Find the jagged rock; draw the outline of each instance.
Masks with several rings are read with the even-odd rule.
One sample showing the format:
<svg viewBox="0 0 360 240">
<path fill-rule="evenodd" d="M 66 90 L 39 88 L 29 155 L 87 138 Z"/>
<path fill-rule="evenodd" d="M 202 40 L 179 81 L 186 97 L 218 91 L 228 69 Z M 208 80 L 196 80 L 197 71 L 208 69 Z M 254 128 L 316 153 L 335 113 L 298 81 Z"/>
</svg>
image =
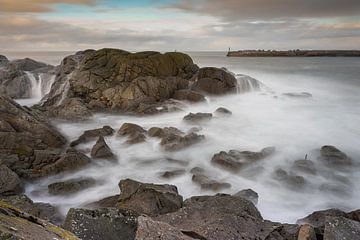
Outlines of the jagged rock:
<svg viewBox="0 0 360 240">
<path fill-rule="evenodd" d="M 325 193 L 329 193 L 333 195 L 338 195 L 339 197 L 343 197 L 345 198 L 351 196 L 353 193 L 352 184 L 347 184 L 339 182 L 328 182 L 320 185 L 319 190 Z"/>
<path fill-rule="evenodd" d="M 258 197 L 259 199 L 258 193 L 257 193 L 251 189 L 246 189 L 242 190 L 233 195 L 233 196 L 245 198 L 245 199 L 251 201 L 255 206 L 258 202 Z"/>
<path fill-rule="evenodd" d="M 55 195 L 62 195 L 73 194 L 96 185 L 96 183 L 95 179 L 90 178 L 86 178 L 84 179 L 72 179 L 62 182 L 56 182 L 49 185 L 48 186 L 48 190 L 50 194 Z"/>
<path fill-rule="evenodd" d="M 156 52 L 152 52 L 130 53 L 122 50 L 114 49 L 102 49 L 95 51 L 90 51 L 82 52 L 64 59 L 61 65 L 59 74 L 56 80 L 57 84 L 53 86 L 48 97 L 43 103 L 42 109 L 49 111 L 55 105 L 61 105 L 65 99 L 75 98 L 79 97 L 87 107 L 94 111 L 111 111 L 152 113 L 157 109 L 149 106 L 139 105 L 148 103 L 152 104 L 161 103 L 171 98 L 177 90 L 188 88 L 190 78 L 193 78 L 198 69 L 189 56 L 181 53 L 167 53 L 163 54 Z"/>
<path fill-rule="evenodd" d="M 121 191 L 118 204 L 118 208 L 130 209 L 142 214 L 146 214 L 151 216 L 161 214 L 177 211 L 182 206 L 183 197 L 178 194 L 177 187 L 172 185 L 160 185 L 145 183 L 138 182 L 130 179 L 120 180 L 119 186 Z"/>
<path fill-rule="evenodd" d="M 179 135 L 185 134 L 183 132 L 178 129 L 174 127 L 167 127 L 161 128 L 157 127 L 153 127 L 148 130 L 148 135 L 151 137 L 157 137 L 162 138 L 170 134 L 174 134 Z"/>
<path fill-rule="evenodd" d="M 67 214 L 63 227 L 67 230 L 73 233 L 81 239 L 103 240 L 104 239 L 108 240 L 129 239 L 134 239 L 137 226 L 137 220 L 138 214 L 132 211 L 128 210 L 109 208 L 105 208 L 94 210 L 81 209 L 77 209 L 71 208 Z"/>
<path fill-rule="evenodd" d="M 231 188 L 231 184 L 224 182 L 220 182 L 209 177 L 207 173 L 206 173 L 204 169 L 197 167 L 193 168 L 192 168 L 190 172 L 193 174 L 192 179 L 193 182 L 197 184 L 202 188 L 200 189 L 206 190 L 219 191 L 225 189 Z"/>
<path fill-rule="evenodd" d="M 259 212 L 251 202 L 245 199 L 224 194 L 219 194 L 214 196 L 205 196 L 193 197 L 184 201 L 184 207 L 175 212 L 157 216 L 154 220 L 166 222 L 184 232 L 192 232 L 199 239 L 219 240 L 226 239 L 296 239 L 298 228 L 296 225 L 283 225 L 263 220 Z"/>
<path fill-rule="evenodd" d="M 120 128 L 118 131 L 118 135 L 123 136 L 130 136 L 134 135 L 138 133 L 146 133 L 146 130 L 144 129 L 140 126 L 136 124 L 130 123 L 124 123 Z"/>
<path fill-rule="evenodd" d="M 326 216 L 325 219 L 324 238 L 322 239 L 329 240 L 359 239 L 360 233 L 360 223 L 343 217 Z"/>
<path fill-rule="evenodd" d="M 195 133 L 191 133 L 184 136 L 182 136 L 174 134 L 169 134 L 162 138 L 160 144 L 165 150 L 172 151 L 176 151 L 192 145 L 197 143 L 201 141 L 205 138 L 204 135 L 199 135 Z"/>
<path fill-rule="evenodd" d="M 298 160 L 294 161 L 293 166 L 292 164 L 292 169 L 295 170 L 300 171 L 306 173 L 313 174 L 313 175 L 317 173 L 317 171 L 315 165 L 313 161 L 309 160 L 301 159 L 303 160 Z"/>
<path fill-rule="evenodd" d="M 20 194 L 23 190 L 22 182 L 21 181 L 17 174 L 8 168 L 7 166 L 0 163 L 0 196 L 3 195 L 11 195 Z"/>
<path fill-rule="evenodd" d="M 165 178 L 169 179 L 174 178 L 185 174 L 187 172 L 183 169 L 180 169 L 176 170 L 167 171 L 160 173 L 160 174 L 162 178 Z"/>
<path fill-rule="evenodd" d="M 47 203 L 35 202 L 35 203 L 29 198 L 25 195 L 23 194 L 19 194 L 21 195 L 7 196 L 0 197 L 0 201 L 6 202 L 7 203 L 27 213 L 39 218 L 43 219 L 52 223 L 57 224 L 61 223 L 63 219 L 57 208 Z"/>
<path fill-rule="evenodd" d="M 232 114 L 233 113 L 229 110 L 223 107 L 220 107 L 216 109 L 214 113 L 214 115 L 219 116 L 231 116 Z"/>
<path fill-rule="evenodd" d="M 194 123 L 199 122 L 208 121 L 212 119 L 212 114 L 210 113 L 189 113 L 188 115 L 184 116 L 183 120 L 185 121 L 192 122 L 196 122 Z"/>
<path fill-rule="evenodd" d="M 71 142 L 70 146 L 74 147 L 75 146 L 79 144 L 86 143 L 94 140 L 99 137 L 111 136 L 115 133 L 114 129 L 109 126 L 104 126 L 101 128 L 89 130 L 84 131 L 84 133 L 76 140 L 72 142 Z"/>
<path fill-rule="evenodd" d="M 333 146 L 324 146 L 322 147 L 321 147 L 319 160 L 320 160 L 326 164 L 330 167 L 344 167 L 351 166 L 352 164 L 352 160 L 344 153 L 335 147 Z"/>
<path fill-rule="evenodd" d="M 94 146 L 93 147 L 91 151 L 91 157 L 95 158 L 99 158 L 112 159 L 114 156 L 110 148 L 106 143 L 103 137 L 101 135 L 98 140 Z"/>
<path fill-rule="evenodd" d="M 201 102 L 205 101 L 205 96 L 197 92 L 185 89 L 181 89 L 183 90 L 178 90 L 174 92 L 173 98 L 177 100 L 185 100 L 191 102 Z"/>
<path fill-rule="evenodd" d="M 124 143 L 128 144 L 133 145 L 131 144 L 136 144 L 141 143 L 146 141 L 146 136 L 142 133 L 137 132 L 137 133 L 130 135 L 128 140 Z"/>
<path fill-rule="evenodd" d="M 275 152 L 275 148 L 273 147 L 267 147 L 258 152 L 245 151 L 231 150 L 227 153 L 228 152 L 222 151 L 214 155 L 211 161 L 211 163 L 224 169 L 229 171 L 236 172 L 237 172 L 248 166 L 254 162 L 265 158 L 271 155 Z"/>
<path fill-rule="evenodd" d="M 199 69 L 197 77 L 197 81 L 193 84 L 192 89 L 193 90 L 209 94 L 218 95 L 222 95 L 228 93 L 236 93 L 237 80 L 233 74 L 223 69 L 212 67 L 206 67 Z"/>
</svg>

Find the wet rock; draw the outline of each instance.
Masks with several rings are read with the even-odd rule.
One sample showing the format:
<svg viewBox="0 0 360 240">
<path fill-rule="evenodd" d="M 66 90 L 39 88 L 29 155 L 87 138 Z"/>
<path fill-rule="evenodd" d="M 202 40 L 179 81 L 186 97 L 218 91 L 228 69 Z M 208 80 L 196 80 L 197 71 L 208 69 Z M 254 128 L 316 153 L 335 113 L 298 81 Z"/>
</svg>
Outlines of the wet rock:
<svg viewBox="0 0 360 240">
<path fill-rule="evenodd" d="M 214 95 L 221 95 L 229 93 L 236 93 L 237 80 L 233 74 L 223 69 L 212 67 L 206 67 L 202 68 L 198 71 L 197 80 L 192 86 L 192 90 Z"/>
<path fill-rule="evenodd" d="M 320 151 L 320 155 L 319 160 L 320 160 L 330 167 L 344 167 L 351 166 L 352 164 L 352 160 L 344 153 L 335 147 L 333 146 L 323 146 Z"/>
<path fill-rule="evenodd" d="M 257 193 L 251 189 L 243 189 L 245 190 L 241 190 L 232 196 L 241 197 L 252 202 L 255 206 L 258 202 L 258 198 L 259 199 L 258 193 Z"/>
<path fill-rule="evenodd" d="M 196 167 L 190 170 L 190 172 L 194 175 L 192 177 L 192 181 L 201 187 L 201 189 L 206 190 L 219 191 L 225 189 L 231 188 L 231 184 L 224 182 L 220 182 L 211 178 L 205 171 L 204 169 L 197 167 Z"/>
<path fill-rule="evenodd" d="M 297 223 L 300 224 L 308 224 L 316 228 L 320 228 L 320 227 L 324 226 L 326 219 L 327 216 L 338 217 L 345 217 L 346 215 L 346 213 L 338 209 L 326 209 L 328 210 L 316 211 L 304 218 L 297 220 Z"/>
<path fill-rule="evenodd" d="M 296 98 L 311 98 L 312 96 L 312 94 L 307 92 L 302 92 L 300 93 L 283 93 L 282 95 L 289 97 Z"/>
<path fill-rule="evenodd" d="M 52 223 L 57 224 L 61 223 L 63 219 L 57 208 L 47 203 L 35 202 L 35 203 L 29 198 L 25 195 L 23 194 L 19 194 L 21 195 L 7 196 L 0 197 L 0 201 L 6 202 L 7 203 L 19 209 L 22 211 L 32 215 L 39 218 L 43 219 Z"/>
<path fill-rule="evenodd" d="M 174 134 L 169 134 L 162 138 L 160 144 L 165 150 L 170 151 L 177 151 L 192 145 L 198 143 L 204 139 L 206 137 L 203 135 L 199 135 L 195 133 L 191 133 L 184 136 L 182 136 Z"/>
<path fill-rule="evenodd" d="M 118 131 L 118 135 L 123 136 L 130 136 L 134 135 L 138 133 L 146 133 L 146 130 L 144 129 L 140 126 L 136 124 L 130 123 L 124 123 L 120 128 Z"/>
<path fill-rule="evenodd" d="M 219 116 L 231 116 L 232 114 L 233 113 L 229 110 L 223 107 L 220 107 L 216 109 L 214 113 L 214 115 Z"/>
<path fill-rule="evenodd" d="M 148 130 L 148 135 L 152 137 L 155 137 L 162 138 L 168 135 L 173 134 L 180 135 L 184 134 L 183 132 L 178 129 L 174 127 L 167 127 L 161 128 L 157 127 L 153 127 Z"/>
<path fill-rule="evenodd" d="M 89 130 L 86 130 L 78 139 L 72 142 L 71 142 L 70 146 L 74 147 L 75 146 L 82 143 L 86 143 L 90 141 L 92 141 L 99 137 L 111 136 L 115 133 L 114 129 L 109 126 L 104 126 L 101 128 Z"/>
<path fill-rule="evenodd" d="M 155 220 L 166 222 L 184 232 L 191 232 L 197 236 L 201 236 L 201 239 L 213 239 L 217 240 L 224 239 L 295 239 L 298 227 L 293 225 L 283 225 L 263 220 L 259 212 L 251 202 L 245 199 L 224 194 L 219 194 L 214 196 L 205 196 L 193 197 L 184 201 L 184 207 L 175 212 L 162 215 L 155 217 Z"/>
<path fill-rule="evenodd" d="M 129 136 L 129 139 L 124 143 L 128 144 L 133 145 L 131 144 L 136 144 L 141 143 L 146 141 L 146 136 L 142 133 L 137 132 Z"/>
<path fill-rule="evenodd" d="M 0 163 L 0 196 L 3 195 L 11 195 L 20 194 L 23 190 L 23 186 L 21 181 L 17 174 L 8 168 L 7 166 Z"/>
<path fill-rule="evenodd" d="M 95 179 L 90 178 L 86 178 L 84 179 L 72 179 L 62 182 L 56 182 L 49 185 L 48 186 L 48 190 L 50 194 L 55 195 L 64 195 L 73 194 L 86 189 L 92 187 L 96 185 L 96 183 Z"/>
<path fill-rule="evenodd" d="M 1 239 L 15 239 L 38 240 L 52 240 L 56 239 L 63 240 L 76 240 L 78 239 L 75 235 L 56 226 L 48 222 L 28 214 L 0 200 L 0 235 Z"/>
<path fill-rule="evenodd" d="M 110 148 L 106 143 L 103 137 L 101 136 L 100 136 L 97 141 L 95 145 L 93 147 L 91 151 L 91 157 L 94 158 L 112 159 L 114 158 L 114 154 L 112 152 Z"/>
<path fill-rule="evenodd" d="M 173 212 L 179 209 L 182 205 L 183 200 L 182 196 L 178 194 L 177 187 L 172 185 L 161 185 L 145 183 L 138 182 L 130 179 L 120 180 L 119 186 L 121 191 L 118 204 L 118 208 L 130 209 L 140 213 L 146 214 L 151 216 Z"/>
<path fill-rule="evenodd" d="M 3 55 L 0 55 L 0 67 L 2 67 L 6 65 L 8 62 L 9 64 L 9 61 L 7 57 Z"/>
<path fill-rule="evenodd" d="M 237 172 L 244 168 L 245 164 L 244 162 L 239 161 L 239 159 L 238 159 L 233 156 L 229 154 L 224 151 L 220 151 L 222 152 L 215 154 L 211 160 L 211 163 L 220 167 L 226 170 L 234 172 Z"/>
<path fill-rule="evenodd" d="M 297 160 L 293 163 L 292 168 L 294 170 L 295 170 L 310 174 L 316 174 L 317 172 L 315 165 L 313 161 L 309 160 L 301 159 L 303 160 Z"/>
<path fill-rule="evenodd" d="M 334 240 L 355 239 L 359 239 L 360 233 L 360 223 L 356 221 L 355 221 L 342 217 L 327 216 L 325 219 L 324 239 Z"/>
<path fill-rule="evenodd" d="M 81 209 L 77 209 L 71 208 L 67 214 L 63 227 L 74 234 L 81 239 L 103 240 L 104 239 L 110 240 L 127 239 L 134 239 L 137 226 L 137 220 L 138 214 L 132 211 L 128 210 L 109 208 L 105 208 L 94 210 Z"/>
<path fill-rule="evenodd" d="M 311 226 L 307 224 L 305 224 L 300 227 L 298 235 L 297 240 L 317 240 L 316 233 L 315 234 L 315 229 Z"/>
<path fill-rule="evenodd" d="M 178 90 L 174 92 L 173 98 L 177 100 L 185 100 L 191 102 L 201 102 L 205 101 L 205 96 L 197 92 L 189 90 L 181 89 L 183 90 Z"/>
<path fill-rule="evenodd" d="M 207 121 L 212 119 L 212 114 L 210 113 L 189 113 L 188 115 L 184 116 L 183 120 L 189 122 L 195 122 L 193 123 Z"/>
<path fill-rule="evenodd" d="M 162 173 L 161 172 L 161 177 L 164 178 L 165 178 L 169 179 L 178 177 L 185 174 L 187 172 L 183 169 L 180 169 L 176 170 L 166 171 Z"/>
<path fill-rule="evenodd" d="M 291 189 L 295 189 L 300 190 L 304 188 L 305 187 L 307 182 L 303 176 L 295 175 L 294 175 L 291 173 L 289 173 L 282 169 L 277 169 L 275 172 L 275 178 L 287 187 Z"/>
<path fill-rule="evenodd" d="M 53 106 L 49 112 L 48 111 L 48 116 L 51 118 L 55 118 L 59 119 L 75 121 L 81 120 L 85 120 L 91 117 L 92 113 L 80 98 L 70 98 L 72 99 L 67 99 L 63 100 L 62 104 L 58 106 Z"/>
<path fill-rule="evenodd" d="M 120 195 L 113 195 L 115 196 L 110 196 L 102 199 L 98 201 L 88 204 L 84 207 L 92 209 L 103 208 L 116 208 L 119 198 Z"/>
</svg>

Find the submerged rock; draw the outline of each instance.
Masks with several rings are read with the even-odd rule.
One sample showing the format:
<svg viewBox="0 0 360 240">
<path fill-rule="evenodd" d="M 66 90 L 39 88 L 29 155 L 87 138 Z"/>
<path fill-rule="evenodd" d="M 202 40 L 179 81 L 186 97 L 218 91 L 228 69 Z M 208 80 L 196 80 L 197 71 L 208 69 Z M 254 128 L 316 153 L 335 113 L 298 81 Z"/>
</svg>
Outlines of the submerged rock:
<svg viewBox="0 0 360 240">
<path fill-rule="evenodd" d="M 93 147 L 91 151 L 91 154 L 92 158 L 97 158 L 112 159 L 114 158 L 114 154 L 112 152 L 110 148 L 106 143 L 103 137 L 101 135 Z"/>
<path fill-rule="evenodd" d="M 136 124 L 130 123 L 124 123 L 120 128 L 118 131 L 118 135 L 123 136 L 130 136 L 134 135 L 138 133 L 146 133 L 147 131 L 140 126 Z"/>
<path fill-rule="evenodd" d="M 295 175 L 291 173 L 289 173 L 282 169 L 277 169 L 274 174 L 276 179 L 282 183 L 280 184 L 282 184 L 291 189 L 300 190 L 304 188 L 306 186 L 307 182 L 304 177 L 299 175 Z"/>
<path fill-rule="evenodd" d="M 161 128 L 157 127 L 153 127 L 149 129 L 148 134 L 151 137 L 157 137 L 162 138 L 167 136 L 168 135 L 173 134 L 180 135 L 184 134 L 183 132 L 178 129 L 174 127 L 167 127 Z"/>
<path fill-rule="evenodd" d="M 197 184 L 202 188 L 200 189 L 206 190 L 219 191 L 225 189 L 231 188 L 231 184 L 224 182 L 220 182 L 211 178 L 205 171 L 204 169 L 197 167 L 196 167 L 190 170 L 190 172 L 193 174 L 192 178 L 192 182 L 196 183 Z"/>
<path fill-rule="evenodd" d="M 358 239 L 360 235 L 360 222 L 355 221 L 342 217 L 332 217 L 327 216 L 325 220 L 324 237 L 325 240 L 328 239 L 335 240 L 354 239 Z"/>
<path fill-rule="evenodd" d="M 184 136 L 182 136 L 174 134 L 169 134 L 162 138 L 160 144 L 165 150 L 172 151 L 176 151 L 192 145 L 198 143 L 204 139 L 206 137 L 203 135 L 199 135 L 195 133 L 191 133 Z"/>
<path fill-rule="evenodd" d="M 62 182 L 56 182 L 49 185 L 48 186 L 48 190 L 50 194 L 55 195 L 62 195 L 73 194 L 91 187 L 96 185 L 96 183 L 95 179 L 90 178 L 87 178 L 83 179 L 72 179 Z"/>
<path fill-rule="evenodd" d="M 300 159 L 302 160 L 298 160 L 294 161 L 293 166 L 292 164 L 292 169 L 295 170 L 310 174 L 316 174 L 317 172 L 314 162 L 310 160 Z"/>
<path fill-rule="evenodd" d="M 321 147 L 319 160 L 325 163 L 327 166 L 332 167 L 347 167 L 352 165 L 352 161 L 346 154 L 335 147 L 333 146 L 325 146 Z"/>
<path fill-rule="evenodd" d="M 178 194 L 177 187 L 172 185 L 161 185 L 145 183 L 138 182 L 130 179 L 120 180 L 119 186 L 121 191 L 118 204 L 118 208 L 130 209 L 142 214 L 146 214 L 151 216 L 161 214 L 163 214 L 175 211 L 182 207 L 182 203 L 183 199 L 181 195 Z"/>
<path fill-rule="evenodd" d="M 201 94 L 197 92 L 185 89 L 181 89 L 183 90 L 178 90 L 174 93 L 173 98 L 177 100 L 185 100 L 191 102 L 202 102 L 206 100 L 204 96 L 204 95 Z"/>
<path fill-rule="evenodd" d="M 304 218 L 297 220 L 297 223 L 300 224 L 308 224 L 316 228 L 318 228 L 322 226 L 324 226 L 325 222 L 327 216 L 340 217 L 345 217 L 346 215 L 346 213 L 338 209 L 326 209 L 328 210 L 316 211 L 314 212 Z"/>
<path fill-rule="evenodd" d="M 255 206 L 258 202 L 258 197 L 259 199 L 258 193 L 257 193 L 251 189 L 243 189 L 245 190 L 241 190 L 232 196 L 241 197 L 252 202 Z"/>
<path fill-rule="evenodd" d="M 216 109 L 214 113 L 215 116 L 231 116 L 232 114 L 233 113 L 229 110 L 223 107 L 220 107 Z"/>
<path fill-rule="evenodd" d="M 183 120 L 185 121 L 192 122 L 200 122 L 207 121 L 212 119 L 212 114 L 210 113 L 189 113 L 188 115 L 184 116 Z"/>
</svg>

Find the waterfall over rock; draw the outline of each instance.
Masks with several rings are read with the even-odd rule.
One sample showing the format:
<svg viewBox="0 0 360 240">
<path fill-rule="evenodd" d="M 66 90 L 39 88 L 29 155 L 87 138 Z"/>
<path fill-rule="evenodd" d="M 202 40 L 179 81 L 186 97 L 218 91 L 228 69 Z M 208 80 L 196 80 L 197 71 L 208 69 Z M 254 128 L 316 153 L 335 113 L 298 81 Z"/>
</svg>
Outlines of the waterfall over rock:
<svg viewBox="0 0 360 240">
<path fill-rule="evenodd" d="M 262 83 L 256 79 L 246 75 L 241 74 L 237 74 L 236 76 L 237 84 L 237 94 L 245 93 L 248 92 L 257 91 L 261 89 Z"/>
<path fill-rule="evenodd" d="M 30 94 L 31 98 L 41 98 L 42 96 L 41 86 L 41 82 L 39 78 L 38 80 L 38 76 L 35 76 L 34 73 L 26 71 L 27 72 L 25 72 L 31 84 L 31 90 Z"/>
</svg>

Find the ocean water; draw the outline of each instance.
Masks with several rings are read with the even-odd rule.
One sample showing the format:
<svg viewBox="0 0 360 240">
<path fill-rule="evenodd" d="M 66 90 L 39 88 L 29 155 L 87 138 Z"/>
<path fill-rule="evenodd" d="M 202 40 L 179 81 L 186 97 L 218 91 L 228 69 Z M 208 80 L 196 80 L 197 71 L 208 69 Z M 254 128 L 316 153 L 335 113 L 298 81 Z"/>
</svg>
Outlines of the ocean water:
<svg viewBox="0 0 360 240">
<path fill-rule="evenodd" d="M 202 167 L 215 179 L 230 183 L 232 187 L 221 192 L 233 194 L 242 189 L 251 188 L 259 194 L 258 208 L 265 219 L 276 221 L 292 223 L 314 211 L 333 207 L 337 207 L 347 211 L 360 208 L 360 187 L 358 183 L 360 179 L 360 127 L 360 58 L 227 58 L 223 52 L 206 52 L 202 53 L 189 53 L 199 66 L 208 66 L 225 67 L 236 74 L 245 74 L 260 80 L 264 85 L 261 90 L 248 93 L 223 97 L 210 97 L 206 103 L 184 106 L 184 112 L 169 113 L 154 116 L 140 117 L 118 115 L 98 114 L 88 121 L 79 123 L 53 122 L 71 140 L 75 139 L 85 130 L 109 125 L 117 130 L 125 122 L 137 123 L 147 129 L 154 126 L 165 127 L 172 126 L 186 132 L 195 126 L 201 128 L 200 133 L 206 136 L 204 141 L 183 150 L 175 152 L 166 152 L 159 145 L 159 139 L 148 138 L 145 143 L 129 146 L 125 144 L 126 138 L 114 136 L 105 139 L 118 158 L 117 163 L 111 163 L 104 160 L 95 160 L 91 166 L 78 172 L 64 174 L 42 179 L 27 186 L 27 193 L 35 201 L 49 202 L 59 207 L 65 215 L 69 207 L 77 207 L 119 193 L 118 183 L 121 179 L 130 178 L 145 182 L 174 184 L 185 198 L 196 195 L 215 194 L 210 191 L 203 191 L 191 181 L 190 169 L 197 166 Z M 258 151 L 267 146 L 277 147 L 275 154 L 236 174 L 225 171 L 214 166 L 210 163 L 212 156 L 216 153 L 233 149 L 241 150 Z M 52 196 L 47 193 L 47 185 L 53 182 L 80 177 L 92 177 L 98 179 L 98 185 L 71 196 Z M 325 167 L 318 159 L 319 148 L 324 145 L 334 145 L 351 157 L 354 165 L 351 169 L 343 170 Z M 232 116 L 227 118 L 217 117 L 198 126 L 185 123 L 181 119 L 190 112 L 214 112 L 217 107 L 225 107 L 232 111 Z M 304 177 L 307 185 L 301 190 L 289 187 L 274 178 L 274 171 L 279 168 Z M 292 164 L 295 160 L 304 159 L 305 155 L 314 162 L 317 170 L 317 175 L 301 173 L 291 169 Z M 186 174 L 169 180 L 159 177 L 164 170 L 186 169 Z M 55 64 L 67 53 L 58 53 L 42 57 L 50 63 Z M 294 93 L 308 92 L 312 94 L 312 98 L 295 98 L 282 95 L 289 92 Z M 181 166 L 165 161 L 166 157 L 186 161 L 189 165 Z M 339 187 L 332 191 L 326 191 L 321 187 L 325 184 Z M 83 149 L 89 151 L 95 142 L 79 146 Z M 343 179 L 347 184 L 340 183 L 339 178 Z"/>
</svg>

